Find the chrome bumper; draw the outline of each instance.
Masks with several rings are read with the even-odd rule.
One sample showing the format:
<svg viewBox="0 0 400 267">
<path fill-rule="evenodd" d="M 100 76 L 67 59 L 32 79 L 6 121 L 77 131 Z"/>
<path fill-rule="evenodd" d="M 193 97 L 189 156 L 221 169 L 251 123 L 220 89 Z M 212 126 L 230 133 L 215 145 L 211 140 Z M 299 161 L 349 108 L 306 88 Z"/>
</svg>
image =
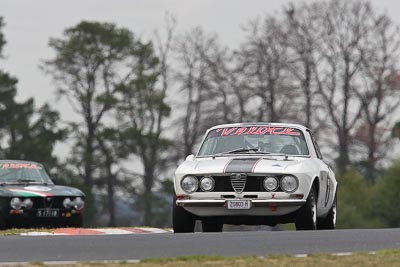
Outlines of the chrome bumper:
<svg viewBox="0 0 400 267">
<path fill-rule="evenodd" d="M 284 207 L 301 206 L 307 201 L 304 199 L 268 199 L 270 200 L 262 199 L 243 199 L 246 200 L 251 200 L 252 207 Z M 176 205 L 182 207 L 222 207 L 227 206 L 227 201 L 230 199 L 201 200 L 185 199 L 180 200 L 176 200 Z M 237 200 L 236 198 L 231 200 Z"/>
</svg>

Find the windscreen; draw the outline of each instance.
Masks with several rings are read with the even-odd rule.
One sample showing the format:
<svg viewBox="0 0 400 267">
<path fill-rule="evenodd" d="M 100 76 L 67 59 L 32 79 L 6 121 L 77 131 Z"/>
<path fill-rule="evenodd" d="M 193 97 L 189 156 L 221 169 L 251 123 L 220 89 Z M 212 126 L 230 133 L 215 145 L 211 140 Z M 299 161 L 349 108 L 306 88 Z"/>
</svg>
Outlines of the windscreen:
<svg viewBox="0 0 400 267">
<path fill-rule="evenodd" d="M 201 146 L 198 156 L 208 156 L 220 153 L 225 153 L 242 149 L 244 150 L 249 149 L 248 153 L 267 152 L 272 154 L 276 153 L 290 155 L 308 155 L 309 153 L 303 133 L 299 129 L 287 127 L 254 126 L 253 126 L 247 127 L 236 127 L 220 128 L 210 131 Z"/>
<path fill-rule="evenodd" d="M 53 183 L 43 167 L 39 164 L 33 163 L 22 163 L 8 162 L 6 163 L 0 163 L 0 183 L 11 183 L 9 184 L 18 183 L 40 183 L 53 184 Z"/>
</svg>

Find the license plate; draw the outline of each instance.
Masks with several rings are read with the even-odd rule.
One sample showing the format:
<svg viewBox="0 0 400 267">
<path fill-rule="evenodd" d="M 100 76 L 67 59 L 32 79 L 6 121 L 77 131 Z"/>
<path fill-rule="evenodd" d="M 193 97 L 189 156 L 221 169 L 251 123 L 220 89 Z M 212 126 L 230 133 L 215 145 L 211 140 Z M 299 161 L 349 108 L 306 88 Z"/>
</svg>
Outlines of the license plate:
<svg viewBox="0 0 400 267">
<path fill-rule="evenodd" d="M 230 209 L 250 209 L 251 207 L 251 200 L 228 200 L 227 203 L 227 208 Z"/>
<path fill-rule="evenodd" d="M 59 210 L 57 209 L 39 209 L 37 212 L 37 217 L 59 217 Z"/>
</svg>

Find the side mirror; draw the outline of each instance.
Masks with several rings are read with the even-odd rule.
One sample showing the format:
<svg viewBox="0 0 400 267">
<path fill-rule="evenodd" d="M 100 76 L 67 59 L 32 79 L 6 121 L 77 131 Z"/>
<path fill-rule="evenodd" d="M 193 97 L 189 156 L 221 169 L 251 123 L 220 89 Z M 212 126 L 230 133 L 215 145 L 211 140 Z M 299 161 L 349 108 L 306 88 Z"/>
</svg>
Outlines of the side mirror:
<svg viewBox="0 0 400 267">
<path fill-rule="evenodd" d="M 191 154 L 186 157 L 186 161 L 193 161 L 195 158 L 196 157 L 192 154 Z"/>
</svg>

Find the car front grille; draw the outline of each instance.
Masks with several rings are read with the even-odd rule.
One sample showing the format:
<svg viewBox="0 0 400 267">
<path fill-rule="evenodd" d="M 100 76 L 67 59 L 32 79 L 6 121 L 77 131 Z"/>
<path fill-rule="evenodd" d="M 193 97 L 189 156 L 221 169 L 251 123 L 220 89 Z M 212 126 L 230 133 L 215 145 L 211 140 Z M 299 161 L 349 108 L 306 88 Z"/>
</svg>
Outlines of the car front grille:
<svg viewBox="0 0 400 267">
<path fill-rule="evenodd" d="M 215 186 L 213 192 L 234 192 L 238 193 L 247 192 L 267 192 L 264 187 L 263 182 L 268 175 L 260 175 L 244 174 L 244 178 L 241 174 L 241 177 L 232 177 L 238 174 L 233 174 L 231 175 L 207 175 L 212 177 L 215 181 Z M 273 175 L 280 180 L 284 175 Z M 197 176 L 199 182 L 203 176 Z M 279 187 L 276 191 L 279 192 L 283 192 Z M 196 192 L 204 192 L 200 188 Z"/>
<path fill-rule="evenodd" d="M 62 201 L 67 197 L 33 197 L 29 199 L 31 199 L 33 203 L 33 209 L 44 208 L 63 208 Z"/>
</svg>

